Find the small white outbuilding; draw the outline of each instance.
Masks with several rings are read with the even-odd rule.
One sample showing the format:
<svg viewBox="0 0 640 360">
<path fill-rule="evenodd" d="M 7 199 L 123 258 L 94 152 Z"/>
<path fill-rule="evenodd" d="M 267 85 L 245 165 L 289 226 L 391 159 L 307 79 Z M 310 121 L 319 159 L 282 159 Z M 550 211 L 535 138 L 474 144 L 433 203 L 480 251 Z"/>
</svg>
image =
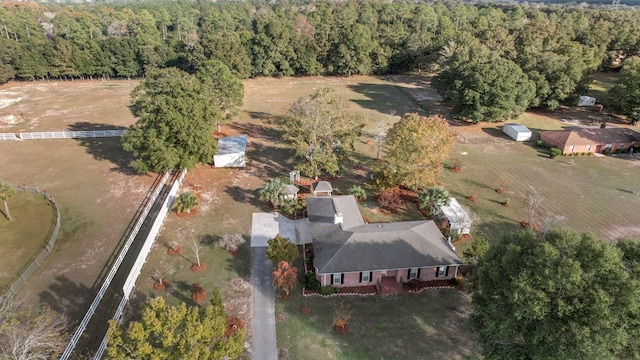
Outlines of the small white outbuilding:
<svg viewBox="0 0 640 360">
<path fill-rule="evenodd" d="M 578 106 L 595 106 L 596 104 L 596 98 L 589 96 L 581 95 L 579 98 Z"/>
<path fill-rule="evenodd" d="M 508 123 L 503 125 L 503 132 L 516 141 L 529 141 L 532 136 L 532 132 L 526 127 L 520 124 L 512 123 Z"/>
<path fill-rule="evenodd" d="M 214 167 L 245 167 L 245 157 L 247 142 L 247 135 L 239 135 L 241 136 L 228 137 L 222 138 L 218 140 L 218 153 L 214 157 Z"/>
<path fill-rule="evenodd" d="M 449 204 L 441 208 L 444 215 L 448 222 L 450 231 L 459 235 L 466 235 L 470 234 L 471 227 L 473 221 L 471 216 L 467 212 L 460 204 L 455 198 L 449 198 Z"/>
</svg>

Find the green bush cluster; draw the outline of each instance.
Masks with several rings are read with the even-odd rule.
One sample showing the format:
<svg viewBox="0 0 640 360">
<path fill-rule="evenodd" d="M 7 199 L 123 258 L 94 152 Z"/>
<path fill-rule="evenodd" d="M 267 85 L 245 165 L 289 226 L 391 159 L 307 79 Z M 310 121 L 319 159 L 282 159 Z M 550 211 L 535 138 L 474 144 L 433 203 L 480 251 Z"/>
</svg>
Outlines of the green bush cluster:
<svg viewBox="0 0 640 360">
<path fill-rule="evenodd" d="M 335 287 L 331 286 L 323 286 L 325 287 L 321 287 L 320 292 L 321 295 L 331 295 L 339 292 L 339 289 Z"/>
<path fill-rule="evenodd" d="M 561 150 L 557 148 L 551 148 L 550 151 L 550 157 L 553 158 L 562 154 L 562 150 Z"/>
<path fill-rule="evenodd" d="M 536 143 L 537 146 L 542 148 L 546 147 L 546 143 L 542 140 L 537 140 Z"/>
<path fill-rule="evenodd" d="M 321 291 L 321 285 L 320 281 L 316 278 L 314 273 L 312 271 L 308 271 L 305 273 L 304 284 L 305 289 L 313 291 Z"/>
<path fill-rule="evenodd" d="M 603 153 L 606 155 L 611 155 L 612 152 L 611 149 L 605 149 Z"/>
</svg>

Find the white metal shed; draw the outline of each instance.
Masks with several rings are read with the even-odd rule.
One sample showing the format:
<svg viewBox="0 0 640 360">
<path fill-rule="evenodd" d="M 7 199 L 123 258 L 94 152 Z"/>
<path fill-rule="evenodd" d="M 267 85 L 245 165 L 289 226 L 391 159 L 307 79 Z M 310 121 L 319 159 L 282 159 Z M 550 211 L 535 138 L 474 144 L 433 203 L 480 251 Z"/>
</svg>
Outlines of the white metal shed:
<svg viewBox="0 0 640 360">
<path fill-rule="evenodd" d="M 503 132 L 516 141 L 528 141 L 531 139 L 532 133 L 528 128 L 520 124 L 512 123 L 508 123 L 503 126 Z"/>
<path fill-rule="evenodd" d="M 445 217 L 449 223 L 449 227 L 451 231 L 460 235 L 465 235 L 470 233 L 471 226 L 473 221 L 471 217 L 455 198 L 450 198 L 449 205 L 442 207 L 442 211 Z"/>
<path fill-rule="evenodd" d="M 579 98 L 578 106 L 595 106 L 596 102 L 596 98 L 589 96 L 581 95 Z"/>
<path fill-rule="evenodd" d="M 239 135 L 241 136 L 228 137 L 222 138 L 218 140 L 218 153 L 214 157 L 214 167 L 245 167 L 245 157 L 247 141 L 247 135 Z"/>
</svg>

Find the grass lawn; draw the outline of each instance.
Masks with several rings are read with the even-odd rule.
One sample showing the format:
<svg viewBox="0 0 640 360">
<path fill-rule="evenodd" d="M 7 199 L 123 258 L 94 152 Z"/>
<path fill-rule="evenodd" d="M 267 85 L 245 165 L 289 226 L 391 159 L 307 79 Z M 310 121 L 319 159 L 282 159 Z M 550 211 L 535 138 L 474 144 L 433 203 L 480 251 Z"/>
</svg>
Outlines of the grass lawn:
<svg viewBox="0 0 640 360">
<path fill-rule="evenodd" d="M 625 236 L 640 237 L 640 228 L 637 224 L 637 211 L 640 205 L 640 195 L 631 192 L 637 188 L 637 180 L 633 175 L 640 167 L 639 161 L 625 157 L 571 157 L 561 156 L 551 160 L 545 151 L 526 143 L 508 142 L 504 143 L 457 145 L 452 153 L 465 161 L 463 173 L 443 172 L 440 180 L 450 193 L 476 214 L 479 221 L 474 231 L 491 242 L 520 228 L 518 223 L 526 219 L 526 197 L 530 186 L 534 187 L 545 197 L 539 212 L 542 219 L 547 218 L 557 226 L 566 227 L 578 232 L 591 232 L 603 240 L 611 241 Z M 508 193 L 500 194 L 496 192 L 500 182 L 505 182 Z M 479 200 L 474 203 L 465 198 L 474 192 Z M 511 206 L 507 208 L 501 204 L 508 196 L 511 200 Z"/>
<path fill-rule="evenodd" d="M 0 289 L 10 285 L 10 281 L 17 275 L 35 258 L 46 244 L 55 226 L 55 213 L 49 202 L 42 196 L 35 193 L 16 190 L 15 195 L 8 199 L 7 202 L 13 221 L 9 221 L 4 215 L 4 203 L 0 200 L 0 209 L 2 213 L 0 217 L 0 254 L 11 254 L 0 261 Z"/>
<path fill-rule="evenodd" d="M 468 326 L 468 315 L 470 311 L 469 296 L 456 290 L 442 289 L 433 289 L 417 294 L 409 294 L 393 296 L 339 297 L 304 297 L 298 294 L 289 300 L 276 299 L 277 339 L 280 359 L 419 359 L 461 359 L 474 351 L 474 337 Z M 333 330 L 332 323 L 335 307 L 341 303 L 348 305 L 353 311 L 349 324 L 350 332 L 345 335 L 339 335 Z M 303 314 L 299 310 L 302 305 L 311 306 L 311 314 Z"/>
</svg>

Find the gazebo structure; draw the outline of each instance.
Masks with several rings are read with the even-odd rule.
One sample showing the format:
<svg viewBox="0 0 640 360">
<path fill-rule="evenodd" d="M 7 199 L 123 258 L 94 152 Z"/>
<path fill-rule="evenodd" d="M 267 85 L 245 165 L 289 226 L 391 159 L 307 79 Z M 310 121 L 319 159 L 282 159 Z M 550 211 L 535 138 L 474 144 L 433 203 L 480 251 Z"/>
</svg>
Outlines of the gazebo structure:
<svg viewBox="0 0 640 360">
<path fill-rule="evenodd" d="M 312 187 L 312 191 L 314 196 L 318 196 L 318 194 L 329 196 L 333 195 L 332 194 L 332 187 L 329 181 L 320 181 L 315 183 L 314 183 Z"/>
<path fill-rule="evenodd" d="M 280 192 L 280 196 L 285 200 L 290 200 L 288 201 L 292 202 L 296 201 L 297 195 L 297 194 L 300 190 L 299 188 L 294 185 L 289 184 L 284 187 Z"/>
</svg>

